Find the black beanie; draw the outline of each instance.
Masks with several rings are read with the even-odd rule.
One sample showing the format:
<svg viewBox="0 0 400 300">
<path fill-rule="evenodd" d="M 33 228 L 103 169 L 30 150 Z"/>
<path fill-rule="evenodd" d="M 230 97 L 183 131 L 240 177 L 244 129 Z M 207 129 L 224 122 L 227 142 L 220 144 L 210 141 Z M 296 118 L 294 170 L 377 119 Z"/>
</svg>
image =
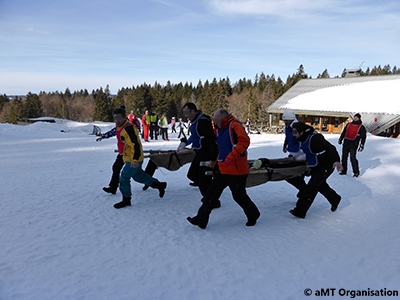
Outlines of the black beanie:
<svg viewBox="0 0 400 300">
<path fill-rule="evenodd" d="M 311 126 L 309 126 L 306 124 L 302 122 L 297 122 L 292 125 L 293 129 L 294 128 L 299 132 L 304 132 Z"/>
<path fill-rule="evenodd" d="M 357 118 L 361 119 L 361 115 L 358 113 L 357 112 L 354 116 L 355 117 L 359 117 Z"/>
</svg>

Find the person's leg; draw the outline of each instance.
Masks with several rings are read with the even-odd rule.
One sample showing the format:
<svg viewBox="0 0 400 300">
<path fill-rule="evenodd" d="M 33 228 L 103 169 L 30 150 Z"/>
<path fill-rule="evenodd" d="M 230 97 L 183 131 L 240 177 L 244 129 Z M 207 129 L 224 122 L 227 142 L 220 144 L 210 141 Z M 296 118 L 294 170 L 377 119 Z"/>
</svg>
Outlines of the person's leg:
<svg viewBox="0 0 400 300">
<path fill-rule="evenodd" d="M 121 173 L 120 180 L 120 187 L 119 187 L 122 194 L 122 201 L 118 203 L 114 204 L 114 207 L 118 209 L 121 208 L 132 205 L 131 204 L 131 198 L 132 194 L 131 189 L 130 180 L 133 174 L 132 168 L 130 167 L 130 163 L 125 163 Z"/>
<path fill-rule="evenodd" d="M 193 158 L 187 173 L 187 178 L 192 181 L 193 181 L 193 186 L 198 186 L 199 174 L 200 170 L 199 172 L 200 165 L 199 167 L 200 161 L 197 155 Z"/>
<path fill-rule="evenodd" d="M 218 172 L 215 176 L 210 185 L 207 194 L 207 196 L 202 199 L 202 204 L 197 213 L 196 217 L 188 217 L 187 220 L 192 224 L 204 229 L 206 228 L 209 220 L 209 217 L 212 211 L 214 201 L 219 199 L 223 191 L 227 186 L 226 182 L 220 173 Z"/>
<path fill-rule="evenodd" d="M 343 171 L 342 169 L 341 174 L 346 174 L 347 172 L 347 165 L 348 161 L 349 147 L 344 142 L 342 149 L 342 161 Z"/>
<path fill-rule="evenodd" d="M 232 194 L 234 200 L 243 210 L 248 220 L 245 226 L 255 226 L 256 222 L 260 215 L 260 213 L 257 207 L 247 194 L 245 186 L 246 186 L 247 175 L 224 175 Z"/>
<path fill-rule="evenodd" d="M 305 189 L 307 184 L 306 183 L 304 179 L 304 176 L 299 176 L 297 177 L 291 178 L 285 180 L 292 185 L 297 189 L 298 189 L 297 197 L 300 198 L 301 194 Z"/>
<path fill-rule="evenodd" d="M 356 157 L 357 152 L 357 148 L 354 146 L 349 149 L 351 165 L 352 165 L 353 173 L 356 176 L 358 176 L 360 172 L 359 169 L 359 163 Z"/>
<path fill-rule="evenodd" d="M 131 171 L 133 172 L 132 178 L 137 182 L 142 183 L 151 187 L 159 190 L 159 196 L 161 199 L 164 195 L 167 184 L 166 182 L 160 182 L 155 178 L 146 173 L 142 170 L 142 166 L 143 162 L 140 162 L 136 168 L 131 168 L 135 171 Z"/>
<path fill-rule="evenodd" d="M 109 185 L 109 187 L 104 187 L 103 189 L 105 192 L 115 194 L 117 190 L 119 185 L 120 173 L 124 165 L 122 155 L 118 154 L 114 163 L 113 162 L 112 171 L 113 171 L 111 179 Z"/>
<path fill-rule="evenodd" d="M 153 138 L 154 132 L 154 128 L 151 124 L 150 126 L 150 139 L 153 140 L 154 136 Z"/>
<path fill-rule="evenodd" d="M 311 177 L 307 184 L 307 185 L 297 202 L 296 207 L 289 212 L 297 217 L 301 218 L 305 218 L 305 217 L 317 194 L 320 186 L 326 181 L 325 174 L 325 169 L 314 169 L 311 173 Z"/>
<path fill-rule="evenodd" d="M 148 162 L 148 163 L 144 171 L 146 173 L 151 176 L 153 176 L 157 168 L 157 165 L 150 159 Z M 147 190 L 149 186 L 150 185 L 144 185 L 142 189 L 145 190 Z"/>
</svg>

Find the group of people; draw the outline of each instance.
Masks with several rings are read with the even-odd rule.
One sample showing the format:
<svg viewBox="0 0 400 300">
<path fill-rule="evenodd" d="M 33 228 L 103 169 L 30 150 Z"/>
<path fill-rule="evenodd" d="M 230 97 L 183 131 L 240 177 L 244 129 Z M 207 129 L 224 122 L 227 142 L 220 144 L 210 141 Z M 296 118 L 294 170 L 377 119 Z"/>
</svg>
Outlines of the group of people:
<svg viewBox="0 0 400 300">
<path fill-rule="evenodd" d="M 260 212 L 246 192 L 246 180 L 250 171 L 248 163 L 247 150 L 250 144 L 250 139 L 242 123 L 226 110 L 222 108 L 215 111 L 212 117 L 208 116 L 198 109 L 194 103 L 188 102 L 183 106 L 183 115 L 190 120 L 190 139 L 182 138 L 181 142 L 184 146 L 191 145 L 195 155 L 187 173 L 187 177 L 197 184 L 202 197 L 201 204 L 196 216 L 186 218 L 190 223 L 203 229 L 207 227 L 212 210 L 221 206 L 219 198 L 224 190 L 229 187 L 234 200 L 242 209 L 247 218 L 246 226 L 254 226 L 260 216 Z M 362 124 L 360 115 L 356 114 L 353 122 L 347 125 L 339 139 L 339 143 L 344 142 L 342 164 L 336 148 L 310 126 L 297 120 L 293 111 L 284 111 L 283 118 L 285 125 L 285 138 L 283 151 L 296 159 L 305 159 L 310 171 L 310 178 L 306 184 L 303 175 L 287 181 L 299 190 L 296 205 L 289 213 L 299 218 L 304 218 L 319 191 L 330 202 L 332 212 L 336 211 L 342 197 L 328 185 L 327 180 L 335 168 L 343 174 L 347 172 L 347 154 L 350 153 L 355 178 L 359 175 L 358 163 L 354 151 L 354 147 L 360 151 L 364 148 L 366 131 Z M 109 186 L 103 188 L 104 192 L 115 194 L 119 186 L 122 196 L 122 201 L 115 204 L 114 208 L 120 208 L 131 205 L 131 199 L 132 195 L 130 183 L 132 177 L 134 181 L 144 184 L 144 191 L 148 186 L 158 190 L 160 198 L 164 196 L 167 183 L 159 181 L 152 176 L 154 172 L 143 171 L 142 166 L 144 157 L 138 129 L 128 120 L 124 109 L 120 108 L 114 111 L 115 128 L 101 136 L 97 140 L 117 136 L 118 154 L 113 166 L 113 173 Z"/>
<path fill-rule="evenodd" d="M 171 133 L 177 133 L 176 128 L 180 129 L 178 139 L 182 135 L 186 138 L 184 131 L 187 127 L 188 131 L 187 134 L 190 135 L 189 129 L 190 125 L 190 119 L 187 126 L 180 117 L 178 122 L 175 121 L 175 117 L 172 117 L 170 125 L 168 122 L 168 120 L 165 114 L 162 114 L 161 119 L 154 111 L 150 114 L 148 110 L 146 110 L 140 121 L 136 116 L 133 110 L 127 117 L 130 122 L 137 127 L 144 141 L 149 142 L 149 140 L 158 140 L 159 134 L 164 141 L 169 141 L 168 132 L 169 126 L 171 126 Z"/>
</svg>

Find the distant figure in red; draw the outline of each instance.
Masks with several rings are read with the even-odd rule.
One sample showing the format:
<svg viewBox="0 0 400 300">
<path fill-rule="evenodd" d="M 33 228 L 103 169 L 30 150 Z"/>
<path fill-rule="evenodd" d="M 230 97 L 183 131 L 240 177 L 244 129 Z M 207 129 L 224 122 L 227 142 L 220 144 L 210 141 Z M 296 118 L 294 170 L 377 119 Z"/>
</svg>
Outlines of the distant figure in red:
<svg viewBox="0 0 400 300">
<path fill-rule="evenodd" d="M 128 114 L 128 119 L 130 122 L 131 123 L 138 128 L 138 131 L 141 132 L 141 130 L 140 121 L 136 118 L 136 114 L 135 116 L 133 109 L 129 115 Z"/>
<path fill-rule="evenodd" d="M 150 118 L 148 110 L 147 111 L 146 109 L 145 114 L 142 118 L 143 136 L 144 140 L 148 142 L 149 140 L 149 136 L 150 122 Z"/>
</svg>

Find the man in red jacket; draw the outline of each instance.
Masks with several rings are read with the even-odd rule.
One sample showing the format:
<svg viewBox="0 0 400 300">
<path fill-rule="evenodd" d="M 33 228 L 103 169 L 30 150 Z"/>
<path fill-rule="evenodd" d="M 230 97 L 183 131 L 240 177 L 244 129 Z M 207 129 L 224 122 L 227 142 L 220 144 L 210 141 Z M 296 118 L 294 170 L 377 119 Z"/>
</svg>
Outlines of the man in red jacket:
<svg viewBox="0 0 400 300">
<path fill-rule="evenodd" d="M 364 125 L 362 125 L 361 116 L 359 113 L 355 114 L 352 122 L 347 124 L 342 133 L 339 139 L 339 144 L 342 144 L 343 139 L 344 141 L 342 151 L 342 159 L 343 171 L 339 174 L 343 175 L 347 175 L 347 164 L 349 153 L 350 155 L 350 159 L 353 171 L 353 177 L 358 177 L 360 173 L 359 168 L 359 164 L 357 158 L 356 159 L 357 149 L 359 152 L 363 151 L 366 138 L 366 129 Z"/>
<path fill-rule="evenodd" d="M 218 109 L 213 116 L 214 123 L 217 128 L 217 143 L 219 147 L 218 162 L 219 172 L 217 172 L 207 191 L 207 195 L 202 199 L 203 205 L 198 209 L 198 214 L 194 217 L 188 217 L 187 220 L 192 224 L 204 229 L 207 227 L 209 216 L 212 210 L 215 201 L 217 201 L 226 187 L 230 189 L 234 200 L 243 210 L 247 218 L 246 226 L 254 226 L 260 215 L 259 210 L 247 194 L 245 189 L 247 177 L 249 173 L 249 169 L 247 157 L 247 149 L 250 144 L 250 139 L 241 123 L 224 109 Z"/>
</svg>

